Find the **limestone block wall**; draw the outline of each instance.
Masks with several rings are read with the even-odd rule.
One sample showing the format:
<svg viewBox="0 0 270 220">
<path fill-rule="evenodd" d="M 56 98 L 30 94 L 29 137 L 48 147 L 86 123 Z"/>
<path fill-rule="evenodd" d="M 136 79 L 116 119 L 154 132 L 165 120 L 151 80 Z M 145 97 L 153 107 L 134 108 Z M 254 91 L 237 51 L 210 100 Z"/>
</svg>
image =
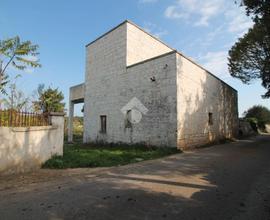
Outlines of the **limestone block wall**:
<svg viewBox="0 0 270 220">
<path fill-rule="evenodd" d="M 132 144 L 137 143 L 142 143 L 150 145 L 163 146 L 169 146 L 176 147 L 176 70 L 176 57 L 175 53 L 170 53 L 154 59 L 135 65 L 126 68 L 126 72 L 122 74 L 116 74 L 117 80 L 110 80 L 110 84 L 105 84 L 100 81 L 94 82 L 99 89 L 99 95 L 95 96 L 91 95 L 92 100 L 91 103 L 95 103 L 94 107 L 90 111 L 91 113 L 87 117 L 91 118 L 91 122 L 88 126 L 89 131 L 87 141 L 92 141 L 119 142 L 123 142 Z M 126 115 L 121 112 L 122 107 L 126 105 L 135 96 L 148 110 L 147 114 L 143 115 L 142 119 L 139 123 L 130 125 L 130 127 L 126 126 Z M 100 133 L 100 115 L 107 115 L 107 134 Z M 155 81 L 150 80 L 154 77 Z"/>
<path fill-rule="evenodd" d="M 143 117 L 141 121 L 137 124 L 132 124 L 130 128 L 125 128 L 125 118 L 123 114 L 120 114 L 121 119 L 120 130 L 120 139 L 126 142 L 131 143 L 143 142 L 150 145 L 161 146 L 176 147 L 177 128 L 176 119 L 177 118 L 176 105 L 176 54 L 173 52 L 155 59 L 127 68 L 127 73 L 121 76 L 123 84 L 119 95 L 121 98 L 121 106 L 122 106 L 134 97 L 138 98 L 148 110 L 148 111 Z"/>
<path fill-rule="evenodd" d="M 178 135 L 177 139 L 178 141 L 178 146 L 183 149 L 190 148 L 227 138 L 231 138 L 237 136 L 238 130 L 238 116 L 237 91 L 233 89 L 217 78 L 209 73 L 205 70 L 181 55 L 177 53 L 177 109 L 178 115 L 177 119 Z M 211 113 L 212 123 L 209 123 L 210 117 Z"/>
<path fill-rule="evenodd" d="M 126 72 L 126 24 L 123 24 L 106 35 L 86 47 L 86 62 L 85 83 L 84 128 L 84 142 L 89 142 L 96 139 L 98 132 L 97 130 L 100 126 L 97 116 L 107 113 L 107 109 L 113 111 L 118 102 L 117 91 L 118 93 L 118 76 Z"/>
<path fill-rule="evenodd" d="M 31 170 L 40 168 L 41 164 L 43 163 L 54 155 L 63 155 L 64 126 L 64 119 L 63 115 L 53 115 L 51 121 L 52 119 L 52 126 L 21 127 L 0 127 L 0 175 L 16 173 L 27 172 Z"/>
<path fill-rule="evenodd" d="M 171 51 L 173 50 L 167 46 L 156 39 L 152 36 L 146 33 L 139 28 L 135 25 L 131 23 L 127 22 L 127 66 L 131 65 L 138 62 L 167 53 Z"/>
</svg>

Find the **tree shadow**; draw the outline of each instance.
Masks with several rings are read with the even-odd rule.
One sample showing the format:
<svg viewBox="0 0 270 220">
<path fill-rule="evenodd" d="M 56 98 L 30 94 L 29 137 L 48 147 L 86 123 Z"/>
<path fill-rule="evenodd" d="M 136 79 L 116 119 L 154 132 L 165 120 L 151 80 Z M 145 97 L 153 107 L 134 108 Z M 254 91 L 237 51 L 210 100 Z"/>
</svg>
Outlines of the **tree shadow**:
<svg viewBox="0 0 270 220">
<path fill-rule="evenodd" d="M 95 177 L 91 173 L 76 177 L 69 176 L 67 181 L 54 181 L 46 183 L 24 192 L 19 192 L 15 195 L 8 193 L 8 199 L 0 201 L 0 216 L 5 219 L 81 219 L 233 219 L 237 219 L 246 215 L 249 207 L 246 206 L 250 188 L 260 173 L 262 167 L 269 165 L 267 158 L 269 154 L 265 153 L 269 137 L 264 137 L 262 141 L 254 146 L 254 142 L 239 141 L 228 145 L 221 145 L 183 154 L 175 155 L 165 158 L 151 161 L 147 161 L 129 166 L 116 167 L 112 169 L 97 172 Z"/>
<path fill-rule="evenodd" d="M 177 90 L 178 96 L 178 139 L 177 137 L 178 147 L 185 149 L 189 149 L 209 144 L 210 143 L 216 143 L 222 140 L 236 138 L 238 134 L 238 115 L 237 92 L 233 88 L 206 71 L 197 67 L 193 70 L 188 69 L 183 58 L 181 58 L 178 64 L 179 65 L 178 80 Z M 188 70 L 183 71 L 185 68 Z"/>
</svg>

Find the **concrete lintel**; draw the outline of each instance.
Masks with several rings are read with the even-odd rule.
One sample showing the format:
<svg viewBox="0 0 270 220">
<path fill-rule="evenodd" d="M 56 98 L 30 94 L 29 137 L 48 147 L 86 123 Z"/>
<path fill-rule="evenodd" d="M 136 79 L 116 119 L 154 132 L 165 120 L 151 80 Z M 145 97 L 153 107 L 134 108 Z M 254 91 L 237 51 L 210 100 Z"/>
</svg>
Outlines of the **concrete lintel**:
<svg viewBox="0 0 270 220">
<path fill-rule="evenodd" d="M 84 84 L 85 83 L 74 86 L 70 87 L 70 101 L 75 103 L 79 103 L 84 101 Z"/>
</svg>

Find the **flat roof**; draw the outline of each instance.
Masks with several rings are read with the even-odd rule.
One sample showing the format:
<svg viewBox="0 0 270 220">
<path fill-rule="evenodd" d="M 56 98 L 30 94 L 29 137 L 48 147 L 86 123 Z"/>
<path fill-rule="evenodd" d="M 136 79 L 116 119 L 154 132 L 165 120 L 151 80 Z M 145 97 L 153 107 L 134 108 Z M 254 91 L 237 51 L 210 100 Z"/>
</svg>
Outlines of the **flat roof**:
<svg viewBox="0 0 270 220">
<path fill-rule="evenodd" d="M 235 89 L 227 83 L 209 71 L 196 62 L 190 58 L 186 56 L 177 50 L 169 46 L 161 40 L 158 38 L 149 33 L 142 28 L 140 27 L 136 24 L 129 20 L 126 20 L 124 21 L 118 25 L 106 32 L 102 35 L 94 40 L 87 44 L 86 43 L 86 47 L 87 47 L 105 36 L 110 33 L 124 24 L 129 23 L 133 25 L 145 33 L 161 43 L 166 46 L 172 50 L 168 53 L 162 54 L 158 56 L 133 64 L 127 67 L 127 68 L 149 61 L 153 59 L 156 59 L 163 56 L 167 55 L 171 53 L 176 53 L 185 58 L 205 71 L 229 87 L 237 92 L 237 90 Z"/>
<path fill-rule="evenodd" d="M 136 27 L 151 37 L 158 41 L 172 50 L 176 50 L 175 49 L 171 47 L 162 41 L 158 38 L 149 33 L 142 28 L 136 24 L 129 20 L 126 20 L 124 21 L 118 25 L 106 32 L 99 37 L 87 44 L 86 43 L 86 47 L 87 47 L 97 41 L 110 33 L 121 26 L 127 23 L 128 23 Z"/>
</svg>

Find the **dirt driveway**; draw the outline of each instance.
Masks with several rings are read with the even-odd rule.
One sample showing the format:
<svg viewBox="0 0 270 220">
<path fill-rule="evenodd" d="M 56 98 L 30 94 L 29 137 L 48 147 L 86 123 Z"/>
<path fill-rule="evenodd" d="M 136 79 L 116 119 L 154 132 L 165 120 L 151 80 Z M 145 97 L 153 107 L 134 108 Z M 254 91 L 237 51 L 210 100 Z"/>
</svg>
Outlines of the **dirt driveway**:
<svg viewBox="0 0 270 220">
<path fill-rule="evenodd" d="M 135 219 L 145 220 L 152 219 L 246 219 L 270 219 L 270 136 L 259 136 L 254 138 L 180 154 L 161 159 L 143 162 L 126 166 L 100 169 L 50 170 L 42 170 L 33 174 L 29 174 L 22 176 L 0 178 L 0 219 L 92 219 L 114 219 L 118 220 Z"/>
</svg>

